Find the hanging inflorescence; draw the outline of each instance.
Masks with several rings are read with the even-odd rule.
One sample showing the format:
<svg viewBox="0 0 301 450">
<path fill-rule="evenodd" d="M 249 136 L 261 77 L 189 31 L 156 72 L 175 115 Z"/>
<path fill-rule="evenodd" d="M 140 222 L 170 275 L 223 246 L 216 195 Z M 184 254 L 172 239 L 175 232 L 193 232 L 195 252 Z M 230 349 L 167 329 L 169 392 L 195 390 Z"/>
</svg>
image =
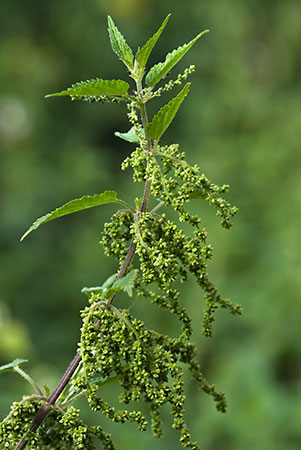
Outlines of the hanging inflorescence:
<svg viewBox="0 0 301 450">
<path fill-rule="evenodd" d="M 156 437 L 162 437 L 160 409 L 165 403 L 170 405 L 173 418 L 173 427 L 181 432 L 180 440 L 184 447 L 194 449 L 198 448 L 197 444 L 192 442 L 187 426 L 184 420 L 184 406 L 185 396 L 183 390 L 183 363 L 187 365 L 193 376 L 203 390 L 213 396 L 220 411 L 225 411 L 225 401 L 224 394 L 217 392 L 214 386 L 210 386 L 204 378 L 196 359 L 196 349 L 194 345 L 182 336 L 177 339 L 147 329 L 142 321 L 132 317 L 127 310 L 110 310 L 95 308 L 91 315 L 91 308 L 87 308 L 83 313 L 84 322 L 80 349 L 83 355 L 83 367 L 82 374 L 74 380 L 73 385 L 78 389 L 85 389 L 88 400 L 92 410 L 98 411 L 117 422 L 132 421 L 136 423 L 139 430 L 145 430 L 147 421 L 140 411 L 132 410 L 124 410 L 118 411 L 103 400 L 99 393 L 99 386 L 108 383 L 119 383 L 122 390 L 119 399 L 121 403 L 128 404 L 142 400 L 149 406 L 153 433 Z"/>
</svg>

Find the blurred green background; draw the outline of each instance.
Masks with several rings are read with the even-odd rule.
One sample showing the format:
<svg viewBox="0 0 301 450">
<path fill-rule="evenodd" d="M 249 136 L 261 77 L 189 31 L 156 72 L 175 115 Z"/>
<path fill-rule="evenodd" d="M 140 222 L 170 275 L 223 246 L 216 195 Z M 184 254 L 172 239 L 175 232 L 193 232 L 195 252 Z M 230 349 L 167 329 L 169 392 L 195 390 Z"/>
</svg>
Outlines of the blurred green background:
<svg viewBox="0 0 301 450">
<path fill-rule="evenodd" d="M 133 147 L 114 137 L 114 131 L 126 131 L 128 127 L 125 107 L 74 102 L 64 98 L 44 100 L 44 95 L 67 87 L 74 82 L 95 77 L 126 79 L 127 75 L 122 64 L 111 51 L 107 34 L 106 15 L 110 13 L 133 48 L 143 44 L 159 27 L 167 13 L 172 12 L 172 17 L 151 58 L 150 64 L 163 60 L 167 52 L 189 40 L 206 27 L 212 32 L 198 42 L 177 67 L 180 71 L 193 62 L 198 70 L 191 76 L 192 90 L 177 116 L 173 127 L 164 136 L 164 143 L 179 142 L 189 161 L 198 163 L 206 175 L 216 183 L 232 185 L 229 199 L 240 208 L 230 232 L 222 229 L 212 210 L 197 203 L 193 206 L 202 216 L 214 249 L 214 257 L 209 268 L 211 277 L 224 295 L 243 305 L 244 316 L 236 318 L 223 311 L 217 314 L 214 338 L 201 337 L 202 301 L 200 290 L 192 282 L 184 292 L 183 301 L 194 318 L 195 338 L 200 351 L 199 359 L 207 378 L 227 393 L 229 408 L 227 415 L 216 412 L 212 401 L 187 378 L 187 420 L 202 450 L 296 450 L 300 448 L 300 384 L 298 401 L 300 314 L 298 298 L 300 291 L 301 169 L 300 146 L 301 112 L 300 79 L 301 3 L 296 0 L 202 0 L 164 0 L 90 0 L 15 1 L 3 0 L 1 6 L 0 79 L 0 365 L 19 357 L 29 359 L 26 368 L 41 386 L 46 382 L 53 389 L 75 352 L 80 326 L 79 310 L 87 303 L 80 291 L 83 286 L 96 285 L 116 270 L 115 261 L 105 258 L 98 242 L 103 223 L 115 209 L 109 206 L 65 218 L 46 225 L 20 244 L 19 238 L 34 219 L 71 199 L 115 188 L 126 201 L 140 196 L 142 187 L 131 183 L 130 172 L 120 172 L 120 163 Z M 177 433 L 167 427 L 163 439 L 154 441 L 150 431 L 140 434 L 133 425 L 116 426 L 96 415 L 91 418 L 83 402 L 83 416 L 92 423 L 104 423 L 113 436 L 117 449 L 180 449 Z M 0 417 L 6 416 L 11 402 L 32 391 L 16 374 L 3 374 L 0 379 Z M 174 333 L 175 325 L 172 319 L 145 304 L 140 298 L 131 305 L 131 311 L 155 327 Z M 167 425 L 172 422 L 166 410 Z"/>
</svg>

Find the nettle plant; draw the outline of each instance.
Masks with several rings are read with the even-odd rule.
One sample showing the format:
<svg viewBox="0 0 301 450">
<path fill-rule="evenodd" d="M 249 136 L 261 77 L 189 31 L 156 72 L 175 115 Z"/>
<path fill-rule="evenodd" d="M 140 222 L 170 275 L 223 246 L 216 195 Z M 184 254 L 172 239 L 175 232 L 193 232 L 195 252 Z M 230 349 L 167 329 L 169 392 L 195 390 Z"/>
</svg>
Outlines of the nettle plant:
<svg viewBox="0 0 301 450">
<path fill-rule="evenodd" d="M 80 418 L 80 411 L 71 404 L 80 397 L 85 395 L 92 411 L 98 411 L 115 422 L 134 421 L 140 431 L 146 430 L 148 422 L 143 412 L 135 408 L 135 402 L 144 401 L 154 437 L 162 437 L 160 408 L 168 403 L 182 447 L 198 450 L 198 444 L 192 440 L 184 418 L 184 396 L 183 375 L 186 366 L 202 390 L 213 398 L 219 411 L 226 412 L 225 396 L 205 380 L 198 362 L 196 345 L 190 340 L 192 334 L 191 321 L 176 286 L 178 281 L 185 282 L 189 273 L 204 292 L 203 334 L 211 337 L 215 311 L 219 306 L 239 315 L 241 308 L 222 297 L 208 277 L 207 264 L 212 255 L 212 247 L 207 242 L 207 232 L 201 225 L 201 219 L 187 211 L 186 206 L 193 198 L 203 200 L 215 207 L 223 228 L 230 229 L 231 219 L 237 210 L 222 197 L 228 190 L 228 185 L 218 186 L 208 180 L 197 165 L 190 165 L 177 144 L 161 145 L 161 138 L 173 120 L 190 87 L 189 82 L 148 121 L 146 104 L 184 82 L 195 69 L 192 64 L 174 79 L 161 86 L 157 86 L 188 51 L 207 31 L 200 33 L 192 40 L 167 54 L 165 60 L 146 70 L 148 59 L 153 48 L 169 20 L 169 14 L 159 29 L 134 56 L 130 48 L 110 17 L 108 17 L 108 28 L 112 49 L 125 65 L 136 86 L 132 91 L 127 81 L 97 79 L 76 83 L 66 90 L 46 96 L 70 96 L 72 100 L 106 103 L 126 103 L 131 127 L 127 133 L 114 133 L 119 137 L 134 144 L 135 148 L 122 164 L 122 170 L 132 169 L 133 181 L 144 185 L 143 197 L 135 200 L 132 206 L 118 198 L 116 192 L 110 191 L 73 200 L 36 220 L 21 239 L 46 222 L 71 213 L 113 202 L 122 206 L 104 226 L 101 241 L 106 255 L 117 258 L 118 271 L 100 286 L 82 289 L 88 295 L 89 303 L 81 313 L 83 322 L 77 353 L 52 395 L 46 387 L 42 390 L 20 366 L 25 360 L 18 359 L 0 368 L 2 372 L 9 370 L 16 371 L 32 385 L 34 393 L 13 404 L 10 412 L 0 425 L 0 440 L 5 448 L 64 449 L 94 449 L 100 440 L 104 449 L 115 449 L 110 435 L 100 426 L 87 426 Z M 182 327 L 177 338 L 149 329 L 126 309 L 117 308 L 113 303 L 120 291 L 144 297 L 175 315 Z M 121 391 L 119 403 L 129 405 L 127 409 L 118 410 L 103 399 L 102 386 L 117 383 Z M 167 216 L 171 209 L 175 211 L 178 218 L 174 221 Z M 190 233 L 184 232 L 180 223 L 189 223 Z"/>
</svg>

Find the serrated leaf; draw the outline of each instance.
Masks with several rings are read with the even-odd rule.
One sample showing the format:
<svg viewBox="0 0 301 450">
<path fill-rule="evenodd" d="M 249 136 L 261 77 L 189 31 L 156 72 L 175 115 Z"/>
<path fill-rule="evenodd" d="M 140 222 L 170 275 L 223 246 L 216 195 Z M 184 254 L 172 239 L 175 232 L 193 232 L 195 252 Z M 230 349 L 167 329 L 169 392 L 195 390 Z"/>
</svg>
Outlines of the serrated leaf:
<svg viewBox="0 0 301 450">
<path fill-rule="evenodd" d="M 128 44 L 127 44 L 125 39 L 118 29 L 110 16 L 108 16 L 108 28 L 111 45 L 112 49 L 122 61 L 126 65 L 131 72 L 133 68 L 133 59 L 134 59 L 132 51 Z"/>
<path fill-rule="evenodd" d="M 132 296 L 132 290 L 134 286 L 134 284 L 138 271 L 139 270 L 134 270 L 130 272 L 127 275 L 122 278 L 118 280 L 114 283 L 114 287 L 118 287 L 118 288 L 123 290 L 124 291 L 130 296 Z"/>
<path fill-rule="evenodd" d="M 21 241 L 29 234 L 34 230 L 35 230 L 41 225 L 49 221 L 57 218 L 63 216 L 86 209 L 108 203 L 115 202 L 117 199 L 117 193 L 114 191 L 106 191 L 101 194 L 96 194 L 92 196 L 84 196 L 79 199 L 75 199 L 69 202 L 49 213 L 37 219 L 27 231 L 23 235 L 21 238 Z"/>
<path fill-rule="evenodd" d="M 128 142 L 133 143 L 140 143 L 139 138 L 136 133 L 135 131 L 135 127 L 133 126 L 128 132 L 124 133 L 117 132 L 113 133 L 116 134 L 114 135 Z M 143 133 L 143 137 L 145 137 L 145 134 L 143 130 L 142 135 Z"/>
<path fill-rule="evenodd" d="M 167 24 L 168 21 L 171 14 L 168 14 L 161 26 L 158 30 L 146 43 L 142 48 L 138 48 L 135 58 L 135 64 L 136 62 L 139 66 L 139 70 L 141 74 L 142 77 L 143 75 L 144 69 L 147 62 L 150 54 L 160 36 L 164 29 Z"/>
<path fill-rule="evenodd" d="M 67 89 L 57 93 L 49 94 L 45 96 L 47 98 L 57 96 L 69 96 L 73 99 L 82 98 L 98 97 L 107 96 L 125 96 L 129 88 L 129 84 L 122 80 L 105 80 L 96 78 L 91 80 L 83 81 L 74 84 Z"/>
<path fill-rule="evenodd" d="M 20 359 L 19 358 L 12 361 L 12 362 L 5 365 L 0 366 L 0 373 L 2 373 L 8 371 L 14 371 L 16 367 L 17 367 L 21 364 L 22 364 L 29 361 L 28 360 Z"/>
<path fill-rule="evenodd" d="M 112 283 L 113 285 L 115 278 L 116 280 L 116 274 L 114 274 L 107 278 L 107 280 L 101 285 L 102 289 L 106 289 L 111 286 L 112 286 Z"/>
<path fill-rule="evenodd" d="M 166 130 L 172 121 L 176 113 L 182 102 L 186 96 L 189 90 L 190 83 L 186 83 L 186 84 L 180 93 L 159 110 L 159 112 L 153 117 L 152 122 L 148 124 L 147 129 L 147 134 L 149 138 L 156 140 L 160 139 L 160 138 Z"/>
<path fill-rule="evenodd" d="M 104 294 L 104 298 L 109 298 L 114 295 L 120 290 L 124 291 L 130 296 L 132 296 L 132 291 L 137 274 L 138 270 L 133 270 L 126 275 L 122 278 L 114 282 L 116 278 L 116 274 L 114 274 L 107 279 L 102 286 L 91 287 L 89 288 L 85 287 L 80 291 L 91 297 L 91 294 Z"/>
<path fill-rule="evenodd" d="M 167 54 L 165 61 L 157 64 L 152 67 L 148 73 L 145 80 L 148 86 L 153 87 L 177 64 L 187 52 L 194 44 L 194 43 L 210 30 L 205 30 L 199 34 L 192 40 L 188 43 L 181 46 L 171 52 Z"/>
</svg>

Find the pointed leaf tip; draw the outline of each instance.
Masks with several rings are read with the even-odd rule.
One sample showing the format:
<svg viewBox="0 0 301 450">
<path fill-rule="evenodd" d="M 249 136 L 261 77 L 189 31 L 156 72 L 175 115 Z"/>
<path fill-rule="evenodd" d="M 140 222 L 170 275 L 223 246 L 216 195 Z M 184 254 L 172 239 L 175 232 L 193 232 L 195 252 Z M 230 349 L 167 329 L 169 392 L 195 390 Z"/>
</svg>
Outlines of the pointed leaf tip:
<svg viewBox="0 0 301 450">
<path fill-rule="evenodd" d="M 79 199 L 75 199 L 65 204 L 51 212 L 37 219 L 27 231 L 23 235 L 20 240 L 21 241 L 33 231 L 37 229 L 41 225 L 49 221 L 57 218 L 63 216 L 86 209 L 104 204 L 116 202 L 117 198 L 117 193 L 114 191 L 106 191 L 101 194 L 96 194 L 92 196 L 87 195 L 82 197 Z"/>
<path fill-rule="evenodd" d="M 146 83 L 149 87 L 153 87 L 175 66 L 198 40 L 205 34 L 210 30 L 205 30 L 197 35 L 196 37 L 186 44 L 179 47 L 166 55 L 165 61 L 157 64 L 152 67 L 147 74 L 145 79 Z"/>
<path fill-rule="evenodd" d="M 131 72 L 133 68 L 133 62 L 134 58 L 133 53 L 131 49 L 127 43 L 124 37 L 118 29 L 114 22 L 112 18 L 108 14 L 108 29 L 111 45 L 113 51 L 122 61 L 127 67 Z"/>
<path fill-rule="evenodd" d="M 138 77 L 142 78 L 144 73 L 145 66 L 147 62 L 151 52 L 167 24 L 171 14 L 168 14 L 164 20 L 161 26 L 158 30 L 146 43 L 142 48 L 138 48 L 135 58 L 135 65 L 136 67 L 136 62 L 138 66 L 136 70 L 138 70 Z"/>
<path fill-rule="evenodd" d="M 184 87 L 179 94 L 162 107 L 157 114 L 153 117 L 152 122 L 148 124 L 147 129 L 147 133 L 150 138 L 158 141 L 167 129 L 174 118 L 181 104 L 185 98 L 188 93 L 189 89 L 191 83 L 186 83 Z"/>
</svg>

